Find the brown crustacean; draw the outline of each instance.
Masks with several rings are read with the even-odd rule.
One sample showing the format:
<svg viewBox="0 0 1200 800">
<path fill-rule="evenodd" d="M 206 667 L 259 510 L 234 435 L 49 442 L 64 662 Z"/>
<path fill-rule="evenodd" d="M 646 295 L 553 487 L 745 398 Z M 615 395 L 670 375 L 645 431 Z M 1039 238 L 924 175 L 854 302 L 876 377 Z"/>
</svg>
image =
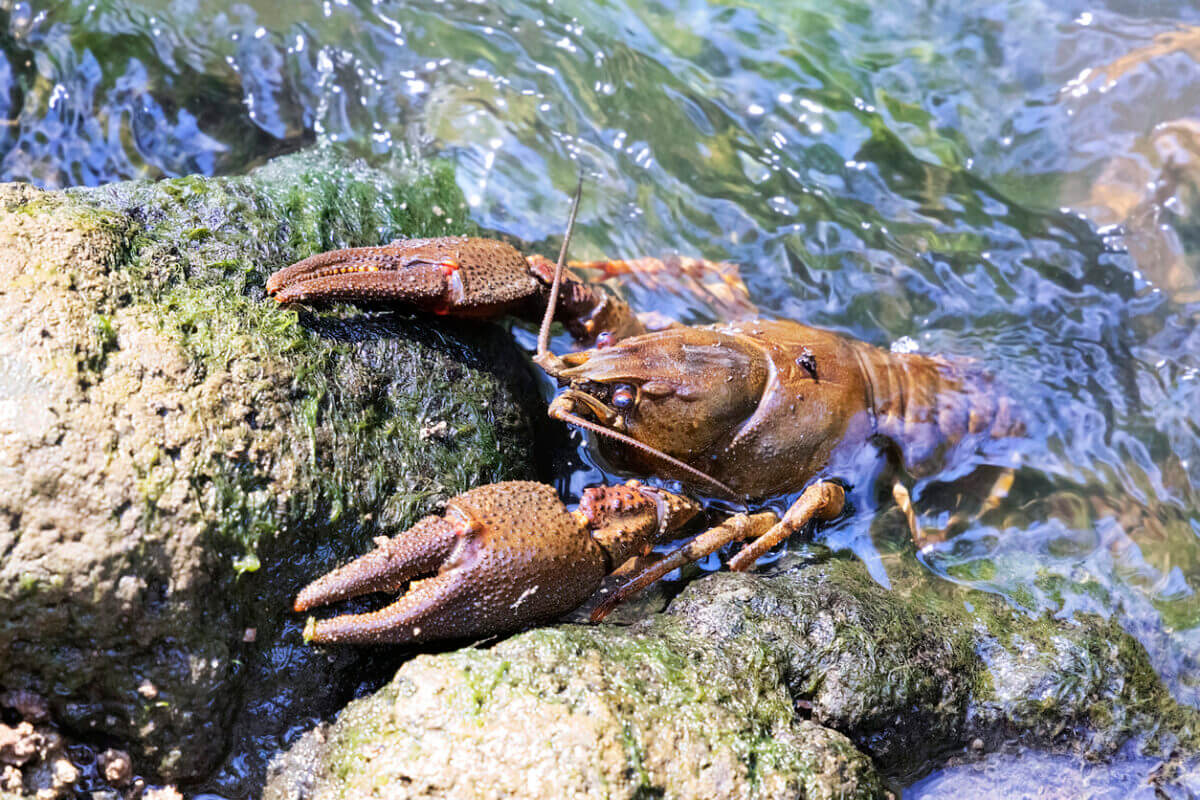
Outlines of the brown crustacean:
<svg viewBox="0 0 1200 800">
<path fill-rule="evenodd" d="M 864 452 L 891 462 L 893 475 L 918 478 L 935 474 L 959 455 L 1023 431 L 1012 401 L 975 365 L 922 355 L 893 353 L 838 334 L 786 320 L 756 320 L 649 331 L 625 303 L 569 273 L 539 257 L 526 258 L 505 242 L 451 236 L 323 253 L 274 273 L 266 288 L 280 303 L 346 301 L 469 317 L 544 316 L 536 362 L 565 389 L 551 403 L 549 416 L 594 433 L 602 456 L 617 469 L 679 481 L 689 489 L 744 502 L 801 493 L 781 517 L 770 511 L 734 514 L 651 565 L 607 597 L 591 616 L 596 621 L 627 597 L 676 568 L 736 541 L 750 541 L 728 563 L 732 570 L 748 570 L 762 554 L 812 522 L 832 520 L 843 512 L 846 485 L 860 480 Z M 623 486 L 588 488 L 576 511 L 568 511 L 549 486 L 528 482 L 496 483 L 451 498 L 443 515 L 426 517 L 379 548 L 315 581 L 296 597 L 297 612 L 367 593 L 407 591 L 391 605 L 374 612 L 309 622 L 305 638 L 315 642 L 405 643 L 503 633 L 561 616 L 584 603 L 621 564 L 672 538 L 699 509 L 691 500 L 632 480 Z M 558 356 L 546 346 L 551 316 L 592 347 Z M 926 541 L 903 479 L 896 477 L 890 488 L 919 546 Z M 1001 470 L 982 510 L 995 506 L 1011 486 L 1012 470 Z"/>
</svg>

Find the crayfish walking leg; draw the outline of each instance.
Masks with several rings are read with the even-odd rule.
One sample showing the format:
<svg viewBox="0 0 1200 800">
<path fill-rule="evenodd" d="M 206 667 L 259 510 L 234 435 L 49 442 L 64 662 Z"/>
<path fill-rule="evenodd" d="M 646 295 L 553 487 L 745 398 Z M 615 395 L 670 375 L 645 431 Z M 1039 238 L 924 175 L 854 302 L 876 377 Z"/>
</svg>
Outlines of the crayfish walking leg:
<svg viewBox="0 0 1200 800">
<path fill-rule="evenodd" d="M 672 570 L 696 561 L 735 541 L 753 540 L 730 561 L 730 568 L 736 571 L 749 570 L 759 557 L 810 523 L 816 521 L 829 521 L 841 514 L 845 503 L 845 493 L 841 485 L 822 480 L 808 487 L 781 518 L 769 511 L 755 514 L 737 514 L 701 534 L 644 570 L 612 594 L 592 612 L 591 621 L 598 622 L 629 597 L 658 580 Z"/>
</svg>

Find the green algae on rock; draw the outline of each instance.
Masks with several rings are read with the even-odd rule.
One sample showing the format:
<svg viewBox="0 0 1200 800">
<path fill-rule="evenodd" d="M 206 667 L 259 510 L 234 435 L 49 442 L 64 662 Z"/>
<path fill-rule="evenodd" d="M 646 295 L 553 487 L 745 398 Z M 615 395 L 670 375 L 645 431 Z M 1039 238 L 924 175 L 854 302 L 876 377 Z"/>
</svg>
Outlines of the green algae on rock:
<svg viewBox="0 0 1200 800">
<path fill-rule="evenodd" d="M 1016 740 L 1034 747 L 1108 757 L 1128 743 L 1161 756 L 1200 750 L 1200 713 L 1175 703 L 1150 667 L 1143 649 L 1114 622 L 1085 614 L 1074 620 L 1028 617 L 999 598 L 941 583 L 914 562 L 898 566 L 891 591 L 875 583 L 859 560 L 834 558 L 791 567 L 771 576 L 723 572 L 689 584 L 667 610 L 631 626 L 562 626 L 523 633 L 485 651 L 466 649 L 409 661 L 380 693 L 351 703 L 333 724 L 315 728 L 274 763 L 264 796 L 273 800 L 368 796 L 388 797 L 827 797 L 886 796 L 881 775 L 905 779 L 966 748 L 988 750 Z"/>
<path fill-rule="evenodd" d="M 498 797 L 863 798 L 887 795 L 871 764 L 843 735 L 797 717 L 774 664 L 765 654 L 714 648 L 660 619 L 657 625 L 622 629 L 611 626 L 569 626 L 531 631 L 486 650 L 465 649 L 437 656 L 419 656 L 403 666 L 391 683 L 374 695 L 351 703 L 334 725 L 309 732 L 288 754 L 277 761 L 263 798 L 415 797 Z"/>
<path fill-rule="evenodd" d="M 1015 738 L 1033 746 L 1082 751 L 1094 757 L 1112 756 L 1123 744 L 1138 740 L 1154 752 L 1200 751 L 1200 712 L 1175 702 L 1150 665 L 1144 649 L 1114 621 L 1085 613 L 1069 619 L 1027 615 L 995 596 L 947 584 L 925 573 L 914 560 L 894 564 L 892 589 L 879 586 L 856 559 L 833 558 L 820 563 L 794 567 L 769 577 L 724 572 L 688 586 L 667 611 L 695 633 L 721 646 L 765 645 L 779 662 L 792 699 L 806 708 L 811 719 L 847 734 L 887 775 L 907 777 L 943 755 L 980 739 L 987 750 Z"/>
<path fill-rule="evenodd" d="M 19 184 L 0 189 L 0 608 L 0 686 L 33 689 L 50 698 L 61 724 L 128 742 L 141 769 L 171 780 L 204 774 L 222 754 L 250 628 L 270 629 L 293 585 L 324 569 L 314 562 L 363 549 L 375 532 L 406 525 L 441 499 L 482 482 L 528 476 L 531 429 L 526 403 L 535 390 L 523 358 L 506 339 L 469 326 L 451 331 L 388 316 L 357 322 L 277 308 L 261 291 L 266 274 L 291 261 L 329 247 L 372 244 L 398 237 L 471 232 L 453 177 L 446 168 L 398 158 L 375 168 L 328 150 L 281 158 L 245 177 L 138 182 L 46 194 Z M 265 586 L 252 574 L 263 558 L 293 558 L 279 586 Z M 337 543 L 316 541 L 333 532 Z"/>
</svg>

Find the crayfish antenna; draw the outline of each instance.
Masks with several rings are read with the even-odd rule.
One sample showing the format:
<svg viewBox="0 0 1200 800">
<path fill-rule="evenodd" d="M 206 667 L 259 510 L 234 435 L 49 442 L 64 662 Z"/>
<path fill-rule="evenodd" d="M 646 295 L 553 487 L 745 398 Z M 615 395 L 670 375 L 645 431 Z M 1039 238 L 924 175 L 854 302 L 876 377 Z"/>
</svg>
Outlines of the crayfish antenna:
<svg viewBox="0 0 1200 800">
<path fill-rule="evenodd" d="M 536 360 L 541 361 L 547 358 L 548 354 L 550 329 L 554 316 L 561 285 L 567 250 L 571 239 L 581 199 L 583 183 L 583 174 L 581 170 L 574 196 L 564 237 L 556 265 L 553 279 L 544 315 L 539 331 Z"/>
<path fill-rule="evenodd" d="M 735 502 L 743 498 L 732 488 L 719 480 L 688 464 L 656 448 L 622 433 L 590 421 L 578 415 L 574 408 L 573 397 L 579 397 L 578 393 L 568 390 L 556 398 L 552 403 L 549 410 L 549 416 L 573 426 L 587 430 L 599 436 L 605 437 L 646 453 L 677 469 L 708 486 L 718 490 L 722 496 Z"/>
</svg>

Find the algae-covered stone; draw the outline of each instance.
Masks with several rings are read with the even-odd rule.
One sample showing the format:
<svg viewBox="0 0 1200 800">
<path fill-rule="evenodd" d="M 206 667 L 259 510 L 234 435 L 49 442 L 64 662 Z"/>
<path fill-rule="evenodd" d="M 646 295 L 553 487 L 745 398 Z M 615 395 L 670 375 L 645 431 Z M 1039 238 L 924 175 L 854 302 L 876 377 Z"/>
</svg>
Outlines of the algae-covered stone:
<svg viewBox="0 0 1200 800">
<path fill-rule="evenodd" d="M 1200 713 L 1175 703 L 1154 672 L 1142 647 L 1113 620 L 1083 613 L 1070 620 L 1031 615 L 1009 607 L 1001 598 L 942 583 L 914 563 L 895 566 L 891 590 L 877 584 L 858 560 L 836 558 L 819 563 L 796 566 L 771 576 L 722 573 L 688 586 L 667 611 L 694 632 L 723 647 L 764 646 L 778 659 L 791 697 L 808 710 L 811 719 L 847 734 L 888 775 L 907 775 L 926 766 L 930 760 L 979 739 L 989 749 L 1015 737 L 1038 747 L 1059 746 L 1107 757 L 1132 739 L 1142 739 L 1163 755 L 1179 747 L 1195 753 L 1200 744 Z"/>
<path fill-rule="evenodd" d="M 869 761 L 843 735 L 797 717 L 774 663 L 763 650 L 717 649 L 660 619 L 658 624 L 633 628 L 567 626 L 524 633 L 488 650 L 465 649 L 438 656 L 421 656 L 404 665 L 390 684 L 376 694 L 350 704 L 334 725 L 314 729 L 274 765 L 265 799 L 338 797 L 575 798 L 850 798 L 887 796 Z"/>
<path fill-rule="evenodd" d="M 331 247 L 374 244 L 398 237 L 470 232 L 453 178 L 447 169 L 401 158 L 374 168 L 325 150 L 283 158 L 245 177 L 138 182 L 49 194 L 13 184 L 0 191 L 0 687 L 32 689 L 51 699 L 59 723 L 130 743 L 138 769 L 173 779 L 202 774 L 222 754 L 242 662 L 278 625 L 285 594 L 341 557 L 363 550 L 373 534 L 409 523 L 439 500 L 481 482 L 528 476 L 530 378 L 524 360 L 506 340 L 479 328 L 435 329 L 388 315 L 361 322 L 282 309 L 263 297 L 265 275 L 291 261 Z M 420 434 L 432 426 L 441 432 L 435 440 Z"/>
<path fill-rule="evenodd" d="M 788 567 L 773 575 L 720 573 L 690 584 L 667 610 L 631 626 L 563 626 L 522 634 L 485 651 L 470 649 L 414 659 L 381 692 L 351 704 L 334 723 L 311 731 L 273 765 L 266 798 L 567 796 L 576 797 L 782 797 L 877 796 L 887 792 L 874 771 L 900 779 L 918 773 L 952 752 L 990 750 L 1015 739 L 1032 746 L 1107 757 L 1133 740 L 1146 754 L 1197 753 L 1200 714 L 1173 702 L 1135 641 L 1112 621 L 1085 615 L 1073 620 L 1028 617 L 997 598 L 939 582 L 915 564 L 896 566 L 894 588 L 880 587 L 857 560 L 836 558 Z"/>
</svg>

